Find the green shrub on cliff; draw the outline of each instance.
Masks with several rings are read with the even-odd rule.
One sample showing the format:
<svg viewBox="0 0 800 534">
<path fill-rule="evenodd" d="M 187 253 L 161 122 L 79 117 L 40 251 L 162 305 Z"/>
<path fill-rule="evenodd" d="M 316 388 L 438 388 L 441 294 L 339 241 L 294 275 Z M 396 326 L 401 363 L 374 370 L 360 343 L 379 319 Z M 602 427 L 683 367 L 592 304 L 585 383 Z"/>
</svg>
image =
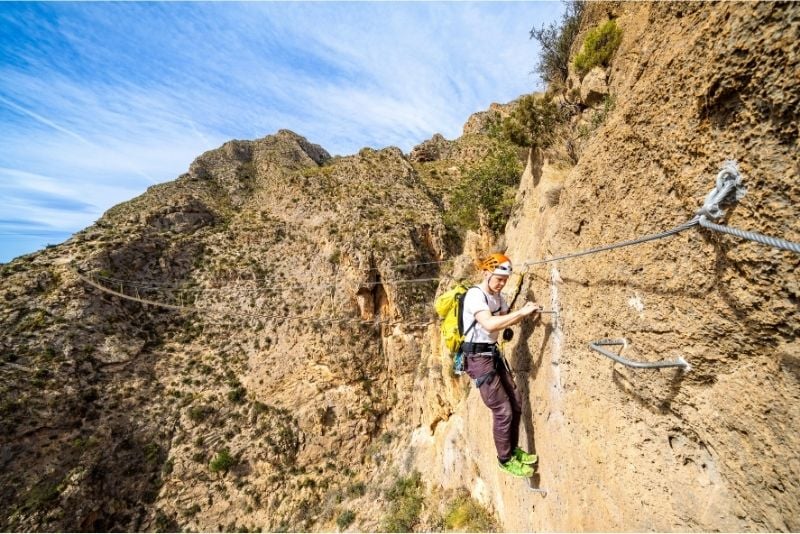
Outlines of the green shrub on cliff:
<svg viewBox="0 0 800 534">
<path fill-rule="evenodd" d="M 225 448 L 219 451 L 209 464 L 209 467 L 212 472 L 217 472 L 222 471 L 226 473 L 237 463 L 236 459 L 230 455 L 229 449 Z"/>
<path fill-rule="evenodd" d="M 356 513 L 351 510 L 345 510 L 337 517 L 336 522 L 340 530 L 344 530 L 345 529 L 352 524 L 356 517 Z"/>
<path fill-rule="evenodd" d="M 451 207 L 445 215 L 445 222 L 450 226 L 463 230 L 476 230 L 482 217 L 494 232 L 502 232 L 510 215 L 522 170 L 516 148 L 507 144 L 501 144 L 492 151 L 481 163 L 465 172 L 462 180 L 456 185 L 450 201 Z"/>
<path fill-rule="evenodd" d="M 557 107 L 552 102 L 533 95 L 525 95 L 518 100 L 514 109 L 510 115 L 503 120 L 500 130 L 500 137 L 520 146 L 537 148 L 546 148 L 553 142 L 555 129 L 561 118 Z"/>
<path fill-rule="evenodd" d="M 488 510 L 472 498 L 466 490 L 463 490 L 451 501 L 447 505 L 444 517 L 444 525 L 448 531 L 467 532 L 493 532 L 497 531 L 497 527 L 496 520 Z"/>
<path fill-rule="evenodd" d="M 390 504 L 390 513 L 384 517 L 382 530 L 386 532 L 412 532 L 414 526 L 418 523 L 424 499 L 423 494 L 423 487 L 420 472 L 414 472 L 411 476 L 398 478 L 385 495 Z"/>
<path fill-rule="evenodd" d="M 580 53 L 575 57 L 574 65 L 579 74 L 582 76 L 596 66 L 608 66 L 613 55 L 621 43 L 622 35 L 622 30 L 619 28 L 614 20 L 610 20 L 589 31 L 584 41 L 583 47 Z"/>
</svg>

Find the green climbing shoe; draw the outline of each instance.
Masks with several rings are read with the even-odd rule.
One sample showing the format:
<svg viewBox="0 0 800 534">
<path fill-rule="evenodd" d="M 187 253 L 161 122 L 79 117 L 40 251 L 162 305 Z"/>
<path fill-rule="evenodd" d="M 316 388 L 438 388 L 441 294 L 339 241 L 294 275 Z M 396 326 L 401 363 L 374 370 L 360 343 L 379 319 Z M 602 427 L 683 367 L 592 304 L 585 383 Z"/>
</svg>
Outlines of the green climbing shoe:
<svg viewBox="0 0 800 534">
<path fill-rule="evenodd" d="M 513 452 L 513 456 L 523 464 L 528 465 L 532 465 L 538 462 L 538 456 L 535 454 L 531 454 L 526 452 L 522 449 L 520 447 L 516 447 Z"/>
<path fill-rule="evenodd" d="M 532 468 L 521 463 L 516 457 L 513 457 L 505 463 L 499 463 L 499 468 L 503 471 L 513 476 L 520 477 L 531 477 L 534 472 Z"/>
</svg>

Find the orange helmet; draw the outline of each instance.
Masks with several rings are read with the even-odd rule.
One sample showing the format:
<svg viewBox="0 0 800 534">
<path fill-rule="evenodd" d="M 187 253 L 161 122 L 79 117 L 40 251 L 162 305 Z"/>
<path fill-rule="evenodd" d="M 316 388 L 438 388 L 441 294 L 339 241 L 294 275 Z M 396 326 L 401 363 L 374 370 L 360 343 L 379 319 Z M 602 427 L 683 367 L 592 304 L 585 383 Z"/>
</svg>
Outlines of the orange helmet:
<svg viewBox="0 0 800 534">
<path fill-rule="evenodd" d="M 494 275 L 504 276 L 509 277 L 512 273 L 512 264 L 510 259 L 502 253 L 493 253 L 478 263 L 478 268 L 481 270 L 490 272 Z"/>
</svg>

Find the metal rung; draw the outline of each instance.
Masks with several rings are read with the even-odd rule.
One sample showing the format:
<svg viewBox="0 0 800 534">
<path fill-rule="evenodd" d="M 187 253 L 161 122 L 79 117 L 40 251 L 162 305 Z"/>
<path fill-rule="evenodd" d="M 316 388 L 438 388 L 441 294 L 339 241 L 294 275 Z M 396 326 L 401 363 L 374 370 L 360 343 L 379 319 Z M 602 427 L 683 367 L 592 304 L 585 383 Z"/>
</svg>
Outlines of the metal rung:
<svg viewBox="0 0 800 534">
<path fill-rule="evenodd" d="M 607 339 L 605 338 L 589 343 L 589 348 L 617 362 L 632 368 L 646 368 L 650 369 L 657 368 L 662 368 L 679 367 L 685 372 L 691 370 L 691 366 L 681 357 L 674 361 L 645 362 L 635 361 L 624 358 L 619 354 L 613 353 L 601 347 L 604 346 L 620 346 L 624 347 L 620 351 L 627 347 L 627 339 Z"/>
</svg>

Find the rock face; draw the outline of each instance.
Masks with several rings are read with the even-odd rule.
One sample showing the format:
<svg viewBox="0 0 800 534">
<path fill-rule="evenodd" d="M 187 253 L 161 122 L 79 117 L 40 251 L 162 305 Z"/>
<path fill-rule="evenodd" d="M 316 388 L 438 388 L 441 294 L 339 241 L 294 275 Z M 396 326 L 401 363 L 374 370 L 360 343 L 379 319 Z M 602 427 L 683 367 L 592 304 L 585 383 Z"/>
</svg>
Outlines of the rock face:
<svg viewBox="0 0 800 534">
<path fill-rule="evenodd" d="M 429 400 L 437 390 L 439 402 L 430 401 L 412 441 L 413 455 L 432 481 L 468 486 L 474 495 L 497 511 L 505 529 L 513 531 L 635 531 L 652 530 L 795 531 L 800 529 L 800 433 L 795 422 L 800 418 L 798 255 L 696 228 L 669 239 L 557 263 L 531 266 L 521 295 L 559 313 L 544 316 L 539 326 L 523 325 L 507 350 L 527 401 L 523 421 L 526 443 L 540 455 L 540 465 L 533 483 L 548 494 L 530 493 L 525 482 L 501 476 L 494 465 L 489 414 L 475 391 L 445 376 L 429 386 Z M 800 88 L 787 73 L 800 73 L 796 41 L 800 31 L 800 8 L 797 4 L 591 3 L 582 26 L 591 27 L 611 13 L 624 31 L 623 42 L 609 71 L 608 86 L 617 104 L 592 133 L 576 167 L 557 167 L 548 154 L 533 158 L 520 187 L 517 210 L 506 230 L 507 252 L 519 263 L 625 240 L 671 228 L 690 219 L 702 203 L 724 159 L 737 158 L 749 190 L 743 199 L 726 207 L 725 224 L 800 242 L 800 165 L 797 130 Z M 630 369 L 587 349 L 591 340 L 625 337 L 630 343 L 623 355 L 643 362 L 686 358 L 692 371 Z"/>
<path fill-rule="evenodd" d="M 431 139 L 424 142 L 414 148 L 411 152 L 409 158 L 410 160 L 421 163 L 435 161 L 448 158 L 452 143 L 447 141 L 441 134 L 435 134 Z"/>
<path fill-rule="evenodd" d="M 600 103 L 609 93 L 609 89 L 606 80 L 606 71 L 601 67 L 595 67 L 586 74 L 581 83 L 580 90 L 581 102 L 587 106 L 594 106 Z"/>
<path fill-rule="evenodd" d="M 499 118 L 506 117 L 514 107 L 514 102 L 506 104 L 491 103 L 489 110 L 477 112 L 469 117 L 463 128 L 463 135 L 488 133 L 489 127 Z"/>
</svg>

